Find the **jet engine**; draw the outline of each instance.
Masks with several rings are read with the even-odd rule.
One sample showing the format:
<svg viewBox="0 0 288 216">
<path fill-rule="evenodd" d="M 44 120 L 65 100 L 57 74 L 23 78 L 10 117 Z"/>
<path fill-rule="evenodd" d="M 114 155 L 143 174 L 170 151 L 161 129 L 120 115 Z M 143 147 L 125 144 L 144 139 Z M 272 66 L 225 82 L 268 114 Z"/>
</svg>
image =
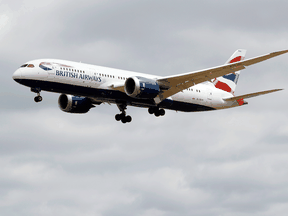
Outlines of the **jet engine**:
<svg viewBox="0 0 288 216">
<path fill-rule="evenodd" d="M 155 80 L 149 79 L 142 77 L 130 77 L 125 81 L 124 88 L 127 95 L 134 98 L 150 99 L 156 97 L 160 91 L 160 88 L 158 84 Z"/>
<path fill-rule="evenodd" d="M 72 113 L 86 113 L 94 106 L 91 102 L 90 99 L 83 97 L 72 96 L 72 95 L 61 94 L 59 97 L 58 102 L 59 107 L 62 111 Z"/>
</svg>

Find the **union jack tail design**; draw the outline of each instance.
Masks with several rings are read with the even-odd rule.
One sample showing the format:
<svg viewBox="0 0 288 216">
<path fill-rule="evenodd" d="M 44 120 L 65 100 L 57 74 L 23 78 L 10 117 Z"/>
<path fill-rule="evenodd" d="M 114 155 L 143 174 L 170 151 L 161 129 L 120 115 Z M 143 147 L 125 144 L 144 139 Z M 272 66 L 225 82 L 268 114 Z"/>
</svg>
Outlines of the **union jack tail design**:
<svg viewBox="0 0 288 216">
<path fill-rule="evenodd" d="M 226 91 L 233 94 L 234 96 L 234 94 L 239 77 L 240 73 L 240 71 L 238 71 L 233 73 L 232 73 L 213 79 L 213 81 L 212 81 L 216 88 Z M 233 54 L 227 61 L 225 64 L 235 63 L 236 62 L 244 60 L 246 52 L 246 50 L 242 49 L 237 49 Z"/>
</svg>

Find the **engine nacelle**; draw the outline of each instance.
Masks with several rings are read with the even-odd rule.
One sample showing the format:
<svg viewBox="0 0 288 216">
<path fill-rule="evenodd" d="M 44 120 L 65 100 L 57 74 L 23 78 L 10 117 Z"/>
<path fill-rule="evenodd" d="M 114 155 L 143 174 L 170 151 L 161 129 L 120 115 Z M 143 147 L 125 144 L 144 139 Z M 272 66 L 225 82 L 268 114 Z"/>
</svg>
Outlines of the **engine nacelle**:
<svg viewBox="0 0 288 216">
<path fill-rule="evenodd" d="M 158 84 L 155 80 L 149 79 L 142 77 L 130 77 L 125 81 L 124 88 L 127 95 L 131 97 L 138 98 L 148 99 L 155 98 L 158 94 L 160 92 L 160 88 Z"/>
<path fill-rule="evenodd" d="M 82 97 L 73 96 L 71 95 L 62 94 L 59 96 L 58 103 L 58 104 L 61 110 L 65 112 L 74 113 L 86 113 L 93 107 L 94 107 L 91 102 L 88 98 Z"/>
</svg>

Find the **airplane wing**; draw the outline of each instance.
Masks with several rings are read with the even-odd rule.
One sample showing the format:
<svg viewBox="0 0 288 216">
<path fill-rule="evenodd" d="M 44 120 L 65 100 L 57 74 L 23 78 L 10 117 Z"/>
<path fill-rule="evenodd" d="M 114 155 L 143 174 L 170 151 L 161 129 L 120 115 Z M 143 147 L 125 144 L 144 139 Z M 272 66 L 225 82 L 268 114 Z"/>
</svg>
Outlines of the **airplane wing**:
<svg viewBox="0 0 288 216">
<path fill-rule="evenodd" d="M 210 81 L 215 78 L 231 73 L 241 70 L 245 69 L 245 67 L 255 64 L 288 52 L 288 50 L 282 50 L 284 51 L 273 52 L 269 54 L 264 55 L 249 59 L 234 63 L 229 64 L 197 71 L 192 72 L 178 75 L 164 77 L 157 80 L 158 84 L 160 85 L 163 90 L 161 92 L 154 100 L 157 105 L 163 100 L 183 90 L 195 85 L 206 81 Z"/>
<path fill-rule="evenodd" d="M 117 83 L 109 85 L 108 86 L 108 87 L 114 90 L 117 90 L 125 93 L 125 91 L 123 83 Z"/>
<path fill-rule="evenodd" d="M 253 93 L 237 96 L 235 97 L 225 98 L 222 100 L 229 101 L 236 101 L 242 99 L 254 97 L 261 95 L 262 95 L 278 91 L 282 90 L 284 89 L 274 89 L 272 90 L 263 91 L 259 92 Z"/>
</svg>

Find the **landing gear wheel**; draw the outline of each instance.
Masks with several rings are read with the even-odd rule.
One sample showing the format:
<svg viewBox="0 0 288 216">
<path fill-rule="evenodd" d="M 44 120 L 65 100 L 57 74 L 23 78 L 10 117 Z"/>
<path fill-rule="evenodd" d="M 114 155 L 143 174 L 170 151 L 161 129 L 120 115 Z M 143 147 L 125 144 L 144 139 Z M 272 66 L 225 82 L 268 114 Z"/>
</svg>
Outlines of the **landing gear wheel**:
<svg viewBox="0 0 288 216">
<path fill-rule="evenodd" d="M 157 110 L 154 114 L 157 118 L 158 117 L 160 116 L 160 111 Z"/>
<path fill-rule="evenodd" d="M 40 96 L 36 96 L 34 99 L 35 102 L 40 102 L 44 99 Z"/>
<path fill-rule="evenodd" d="M 122 117 L 121 122 L 125 124 L 127 122 L 126 119 L 127 118 L 123 118 Z"/>
<path fill-rule="evenodd" d="M 132 117 L 128 115 L 128 116 L 125 117 L 125 121 L 129 123 L 130 122 L 132 121 Z"/>
<path fill-rule="evenodd" d="M 160 115 L 163 116 L 165 115 L 165 110 L 164 109 L 160 109 L 159 112 Z"/>
<path fill-rule="evenodd" d="M 118 121 L 122 120 L 121 119 L 121 115 L 120 114 L 116 114 L 115 116 L 115 120 Z"/>
<path fill-rule="evenodd" d="M 153 114 L 155 111 L 154 107 L 150 107 L 148 110 L 149 114 Z"/>
</svg>

